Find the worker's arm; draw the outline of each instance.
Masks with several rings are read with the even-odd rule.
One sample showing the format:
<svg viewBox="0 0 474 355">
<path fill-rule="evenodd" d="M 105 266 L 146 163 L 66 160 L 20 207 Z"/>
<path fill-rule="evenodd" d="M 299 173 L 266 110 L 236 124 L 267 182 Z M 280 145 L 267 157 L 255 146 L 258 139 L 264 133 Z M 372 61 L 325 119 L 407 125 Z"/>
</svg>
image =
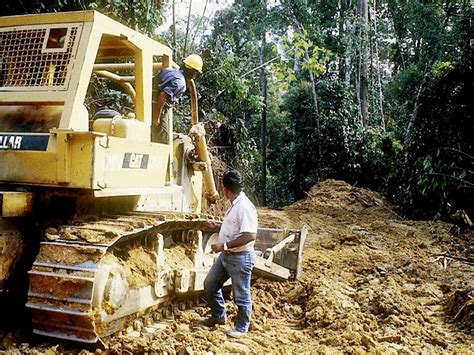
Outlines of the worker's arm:
<svg viewBox="0 0 474 355">
<path fill-rule="evenodd" d="M 256 234 L 254 233 L 244 232 L 237 238 L 227 243 L 228 250 L 229 249 L 239 247 L 256 240 Z M 219 244 L 215 244 L 211 245 L 211 249 L 215 252 L 219 252 L 224 251 L 224 244 L 218 243 Z"/>
<path fill-rule="evenodd" d="M 222 225 L 222 222 L 220 221 L 207 221 L 206 225 L 205 226 L 206 231 L 213 232 L 219 232 Z"/>
<path fill-rule="evenodd" d="M 163 109 L 163 108 L 167 101 L 169 97 L 169 96 L 166 92 L 162 91 L 154 101 L 154 106 L 152 123 L 155 125 L 159 125 L 161 116 Z"/>
</svg>

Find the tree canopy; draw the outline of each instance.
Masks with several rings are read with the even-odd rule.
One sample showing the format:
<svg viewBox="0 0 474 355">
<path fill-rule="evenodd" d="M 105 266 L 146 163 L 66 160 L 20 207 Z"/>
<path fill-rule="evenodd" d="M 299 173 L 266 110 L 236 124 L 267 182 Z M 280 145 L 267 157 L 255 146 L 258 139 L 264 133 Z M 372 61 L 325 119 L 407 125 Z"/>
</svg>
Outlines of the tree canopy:
<svg viewBox="0 0 474 355">
<path fill-rule="evenodd" d="M 469 99 L 472 83 L 472 30 L 469 23 L 473 11 L 468 1 L 427 2 L 394 0 L 376 1 L 328 1 L 308 2 L 300 0 L 265 1 L 237 0 L 232 7 L 219 13 L 213 21 L 212 32 L 197 49 L 208 54 L 207 71 L 201 81 L 201 91 L 208 110 L 216 109 L 234 134 L 234 158 L 227 163 L 246 169 L 251 187 L 256 191 L 267 190 L 269 204 L 279 206 L 303 197 L 316 182 L 329 177 L 341 179 L 384 192 L 407 213 L 419 217 L 447 216 L 458 208 L 472 211 L 474 179 L 472 104 Z M 260 77 L 262 33 L 266 34 L 264 67 L 267 79 L 269 98 L 263 101 Z M 268 179 L 264 187 L 258 178 L 262 173 L 260 144 L 265 143 Z M 259 114 L 264 107 L 267 111 L 267 139 L 263 139 Z"/>
</svg>

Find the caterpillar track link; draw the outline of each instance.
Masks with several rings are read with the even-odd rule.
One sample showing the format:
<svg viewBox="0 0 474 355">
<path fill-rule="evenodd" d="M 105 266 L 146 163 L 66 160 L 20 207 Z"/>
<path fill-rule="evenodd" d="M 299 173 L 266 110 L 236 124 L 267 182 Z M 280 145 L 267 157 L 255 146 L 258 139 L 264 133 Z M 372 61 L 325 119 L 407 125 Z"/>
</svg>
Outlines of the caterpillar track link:
<svg viewBox="0 0 474 355">
<path fill-rule="evenodd" d="M 109 217 L 76 225 L 69 225 L 47 230 L 38 255 L 29 274 L 30 284 L 27 307 L 31 309 L 34 332 L 40 335 L 87 343 L 98 343 L 105 337 L 124 329 L 143 314 L 168 313 L 173 304 L 192 303 L 192 299 L 202 288 L 204 278 L 213 261 L 213 255 L 206 254 L 205 245 L 212 233 L 206 231 L 206 222 L 212 218 L 204 215 L 180 213 L 145 213 L 135 212 L 122 215 Z"/>
</svg>

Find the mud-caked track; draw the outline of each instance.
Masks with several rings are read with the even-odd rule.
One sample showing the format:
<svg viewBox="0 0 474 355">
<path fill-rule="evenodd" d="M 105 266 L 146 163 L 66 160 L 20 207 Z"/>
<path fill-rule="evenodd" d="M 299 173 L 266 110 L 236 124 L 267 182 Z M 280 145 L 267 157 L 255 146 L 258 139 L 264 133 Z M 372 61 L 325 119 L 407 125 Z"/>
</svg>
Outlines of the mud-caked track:
<svg viewBox="0 0 474 355">
<path fill-rule="evenodd" d="M 205 246 L 211 236 L 208 222 L 214 218 L 201 214 L 171 213 L 146 213 L 136 212 L 99 218 L 94 220 L 47 229 L 37 257 L 29 274 L 30 284 L 27 307 L 31 309 L 34 332 L 38 334 L 88 343 L 96 343 L 109 335 L 126 328 L 132 322 L 146 315 L 157 319 L 167 314 L 171 305 L 180 303 L 192 304 L 202 288 L 202 282 L 214 259 Z"/>
</svg>

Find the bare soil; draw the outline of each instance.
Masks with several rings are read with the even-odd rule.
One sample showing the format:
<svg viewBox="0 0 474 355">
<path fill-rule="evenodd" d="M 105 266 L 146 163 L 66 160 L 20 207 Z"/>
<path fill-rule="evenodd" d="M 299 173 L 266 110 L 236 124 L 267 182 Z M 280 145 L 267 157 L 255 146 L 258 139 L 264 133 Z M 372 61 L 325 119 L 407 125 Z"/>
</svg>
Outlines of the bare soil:
<svg viewBox="0 0 474 355">
<path fill-rule="evenodd" d="M 473 298 L 474 268 L 468 261 L 474 258 L 473 231 L 456 236 L 452 234 L 452 225 L 437 221 L 415 221 L 403 220 L 394 212 L 394 208 L 379 194 L 338 181 L 328 180 L 312 188 L 307 198 L 281 210 L 259 209 L 259 217 L 261 226 L 299 228 L 305 223 L 310 230 L 304 253 L 303 275 L 301 280 L 288 282 L 255 281 L 252 288 L 254 311 L 251 329 L 246 338 L 236 340 L 228 338 L 224 332 L 231 324 L 208 329 L 199 326 L 196 321 L 208 312 L 205 306 L 190 310 L 178 311 L 168 327 L 153 334 L 139 338 L 121 334 L 110 340 L 108 352 L 113 353 L 285 353 L 414 353 L 474 353 L 474 302 Z M 68 350 L 62 345 L 50 343 L 33 346 L 22 344 L 10 333 L 0 340 L 0 347 L 12 353 L 56 353 Z M 236 312 L 236 308 L 231 300 L 227 302 L 231 322 Z"/>
</svg>

